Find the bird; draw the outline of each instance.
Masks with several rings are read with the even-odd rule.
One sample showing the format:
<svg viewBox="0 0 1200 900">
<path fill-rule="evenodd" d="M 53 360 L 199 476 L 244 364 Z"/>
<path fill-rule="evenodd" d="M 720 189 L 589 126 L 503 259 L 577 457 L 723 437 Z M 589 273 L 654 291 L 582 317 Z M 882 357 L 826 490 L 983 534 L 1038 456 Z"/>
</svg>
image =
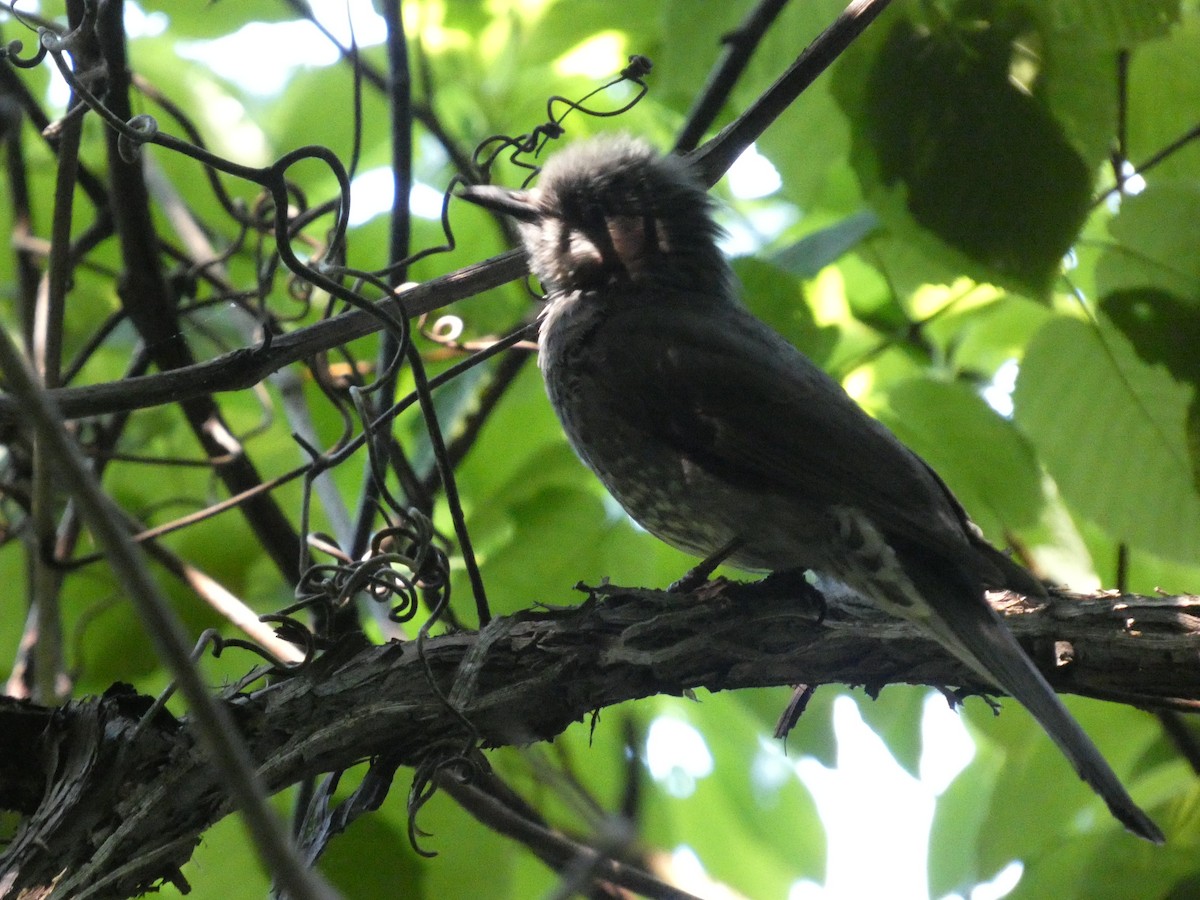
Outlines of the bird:
<svg viewBox="0 0 1200 900">
<path fill-rule="evenodd" d="M 840 384 L 744 306 L 731 268 L 718 244 L 723 231 L 714 218 L 715 204 L 693 167 L 683 157 L 659 154 L 647 141 L 617 133 L 577 142 L 550 156 L 532 188 L 515 190 L 489 184 L 464 187 L 459 196 L 515 221 L 534 273 L 547 293 L 538 330 L 538 359 L 548 396 L 571 446 L 633 520 L 660 539 L 685 552 L 751 572 L 809 572 L 847 587 L 884 611 L 915 623 L 975 673 L 1025 706 L 1078 772 L 1130 832 L 1155 844 L 1165 841 L 1161 830 L 1134 802 L 1114 772 L 986 599 L 987 590 L 1008 590 L 1031 597 L 1046 597 L 1045 585 L 988 542 L 935 471 L 851 399 Z"/>
</svg>

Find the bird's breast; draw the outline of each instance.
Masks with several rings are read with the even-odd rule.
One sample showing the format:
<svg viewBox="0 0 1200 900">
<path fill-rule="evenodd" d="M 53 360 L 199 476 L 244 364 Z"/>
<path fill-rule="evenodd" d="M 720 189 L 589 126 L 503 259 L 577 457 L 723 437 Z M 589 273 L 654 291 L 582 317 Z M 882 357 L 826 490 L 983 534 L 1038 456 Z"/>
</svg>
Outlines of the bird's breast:
<svg viewBox="0 0 1200 900">
<path fill-rule="evenodd" d="M 801 564 L 794 547 L 815 526 L 812 516 L 792 499 L 760 493 L 721 477 L 687 454 L 655 428 L 646 428 L 645 415 L 631 415 L 630 409 L 640 404 L 659 409 L 682 400 L 671 396 L 658 373 L 664 355 L 687 350 L 625 330 L 628 319 L 614 315 L 603 297 L 581 294 L 553 298 L 543 314 L 539 339 L 539 359 L 549 399 L 575 452 L 636 522 L 667 543 L 697 556 L 706 556 L 738 537 L 746 537 L 750 543 L 736 559 L 745 568 L 766 570 Z M 617 362 L 608 349 L 619 342 L 623 348 Z"/>
</svg>

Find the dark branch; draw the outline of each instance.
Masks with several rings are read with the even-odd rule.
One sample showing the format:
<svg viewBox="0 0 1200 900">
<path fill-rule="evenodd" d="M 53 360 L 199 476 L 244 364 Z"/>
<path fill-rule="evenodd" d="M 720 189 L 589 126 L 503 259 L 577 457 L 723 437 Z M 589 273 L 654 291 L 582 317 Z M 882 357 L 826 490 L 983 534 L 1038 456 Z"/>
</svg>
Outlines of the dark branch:
<svg viewBox="0 0 1200 900">
<path fill-rule="evenodd" d="M 63 416 L 68 419 L 146 408 L 254 386 L 278 370 L 380 330 L 380 320 L 358 309 L 340 315 L 274 338 L 268 349 L 242 348 L 213 359 L 169 371 L 113 382 L 49 391 Z M 511 251 L 497 257 L 429 281 L 403 292 L 398 299 L 383 300 L 379 305 L 388 312 L 412 318 L 517 279 L 528 272 L 523 252 Z M 21 422 L 22 412 L 19 402 L 6 394 L 0 396 L 0 424 Z"/>
<path fill-rule="evenodd" d="M 676 140 L 674 153 L 690 152 L 717 117 L 766 32 L 786 4 L 788 0 L 759 0 L 746 16 L 738 28 L 722 38 L 726 49 L 721 59 L 711 71 L 708 80 L 693 104 L 686 121 Z"/>
<path fill-rule="evenodd" d="M 960 685 L 969 693 L 987 688 L 910 624 L 833 604 L 821 625 L 796 598 L 709 585 L 693 596 L 611 588 L 576 608 L 535 611 L 495 619 L 482 632 L 453 634 L 427 640 L 422 661 L 416 642 L 339 646 L 303 671 L 258 692 L 224 698 L 272 791 L 307 777 L 345 767 L 385 751 L 401 764 L 415 766 L 457 757 L 472 746 L 520 745 L 553 737 L 594 710 L 653 694 L 797 684 L 861 683 L 874 692 L 889 684 Z M 185 724 L 161 720 L 137 734 L 134 727 L 148 699 L 114 691 L 107 698 L 78 701 L 55 713 L 11 701 L 0 706 L 0 760 L 24 760 L 20 766 L 0 766 L 0 800 L 30 815 L 0 861 L 0 888 L 42 897 L 56 875 L 65 872 L 53 896 L 124 897 L 171 877 L 190 856 L 201 832 L 230 811 L 228 799 Z M 1193 649 L 1200 624 L 1200 597 L 1099 596 L 1062 598 L 1037 609 L 1015 600 L 1005 606 L 1006 619 L 1059 690 L 1162 708 L 1200 709 L 1200 671 Z M 50 755 L 30 746 L 40 732 Z M 447 709 L 442 697 L 450 697 L 461 716 Z"/>
<path fill-rule="evenodd" d="M 883 12 L 891 0 L 852 0 L 842 14 L 804 50 L 788 70 L 742 114 L 715 137 L 689 155 L 705 183 L 711 186 L 716 183 L 743 151 L 777 119 L 781 116 L 809 85 L 836 60 L 862 31 Z"/>
</svg>

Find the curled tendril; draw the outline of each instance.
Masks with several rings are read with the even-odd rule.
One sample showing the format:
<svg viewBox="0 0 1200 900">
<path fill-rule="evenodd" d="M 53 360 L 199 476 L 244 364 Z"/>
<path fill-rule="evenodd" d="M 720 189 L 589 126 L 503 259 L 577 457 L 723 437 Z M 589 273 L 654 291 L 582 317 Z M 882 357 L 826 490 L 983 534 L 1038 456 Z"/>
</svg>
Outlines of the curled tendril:
<svg viewBox="0 0 1200 900">
<path fill-rule="evenodd" d="M 65 51 L 69 43 L 69 36 L 61 35 L 47 28 L 40 28 L 38 31 L 38 38 L 42 53 L 49 52 L 53 52 L 57 53 Z"/>
<path fill-rule="evenodd" d="M 279 659 L 267 649 L 253 642 L 237 638 L 225 638 L 214 629 L 208 629 L 201 634 L 196 650 L 200 651 L 206 646 L 210 647 L 211 656 L 218 659 L 226 648 L 233 647 L 249 651 L 265 660 L 275 674 L 291 673 L 310 663 L 315 653 L 315 643 L 310 632 L 295 620 L 279 615 L 266 615 L 260 617 L 260 621 L 270 623 L 279 623 L 275 631 L 280 638 L 305 649 L 305 656 L 300 662 L 292 663 Z"/>
<path fill-rule="evenodd" d="M 486 764 L 478 752 L 471 750 L 440 755 L 436 748 L 415 769 L 412 786 L 410 790 L 407 807 L 408 817 L 408 835 L 411 847 L 417 854 L 426 858 L 436 857 L 438 853 L 422 848 L 418 838 L 430 837 L 432 833 L 422 830 L 415 821 L 421 809 L 437 792 L 437 778 L 440 773 L 447 772 L 461 783 L 468 784 L 484 773 Z"/>
<path fill-rule="evenodd" d="M 279 623 L 275 633 L 282 639 L 305 648 L 303 660 L 292 663 L 277 658 L 267 649 L 256 643 L 236 638 L 225 638 L 214 628 L 207 629 L 201 633 L 191 654 L 191 660 L 194 665 L 207 649 L 218 659 L 226 648 L 233 647 L 249 651 L 259 656 L 267 662 L 267 666 L 258 668 L 239 682 L 239 690 L 269 674 L 285 675 L 294 673 L 310 664 L 316 653 L 316 644 L 310 631 L 298 622 L 281 615 L 267 615 L 260 617 L 260 621 Z M 135 735 L 153 721 L 176 691 L 177 683 L 173 680 L 141 717 L 135 731 Z"/>
<path fill-rule="evenodd" d="M 534 128 L 530 134 L 517 137 L 498 135 L 486 139 L 478 145 L 472 156 L 472 161 L 484 175 L 490 176 L 490 170 L 496 159 L 507 149 L 512 149 L 509 160 L 530 173 L 524 184 L 529 184 L 539 171 L 537 167 L 519 158 L 523 155 L 538 155 L 548 142 L 558 139 L 565 133 L 560 121 L 572 110 L 577 109 L 586 114 L 598 116 L 613 116 L 624 112 L 640 101 L 648 89 L 643 79 L 652 67 L 652 63 L 646 56 L 630 56 L 628 64 L 615 79 L 587 94 L 578 102 L 559 97 L 549 98 L 547 110 L 549 120 Z M 444 237 L 443 245 L 426 248 L 373 273 L 379 277 L 385 277 L 391 273 L 405 270 L 417 261 L 437 253 L 453 251 L 457 246 L 449 218 L 449 201 L 456 187 L 466 182 L 459 176 L 455 176 L 446 187 L 441 210 L 441 225 Z M 591 110 L 583 105 L 591 96 L 623 81 L 629 81 L 640 87 L 634 98 L 617 110 Z M 554 114 L 555 103 L 568 105 L 561 117 Z M 354 270 L 346 269 L 346 274 L 352 274 Z"/>
<path fill-rule="evenodd" d="M 152 116 L 145 113 L 132 117 L 126 124 L 129 131 L 121 131 L 118 135 L 118 151 L 122 160 L 129 164 L 136 163 L 140 158 L 142 145 L 151 140 L 158 134 L 158 121 Z"/>
<path fill-rule="evenodd" d="M 560 124 L 571 111 L 576 110 L 595 117 L 612 117 L 625 113 L 639 102 L 648 90 L 644 77 L 652 69 L 653 63 L 648 57 L 637 55 L 629 56 L 629 64 L 611 81 L 595 89 L 576 102 L 559 96 L 553 96 L 548 100 L 547 107 L 548 120 L 556 125 Z M 596 95 L 626 81 L 635 84 L 640 88 L 631 99 L 619 108 L 610 110 L 603 110 L 586 107 L 585 103 Z M 568 108 L 561 116 L 555 116 L 553 111 L 555 103 L 565 104 Z"/>
<path fill-rule="evenodd" d="M 334 601 L 334 609 L 343 607 L 355 596 L 362 593 L 379 603 L 400 601 L 389 611 L 389 618 L 397 622 L 406 621 L 416 614 L 418 607 L 415 578 L 408 575 L 393 566 L 408 567 L 412 561 L 399 554 L 381 554 L 369 558 L 354 566 L 338 567 L 349 576 L 340 580 L 340 590 Z"/>
<path fill-rule="evenodd" d="M 274 664 L 277 673 L 285 674 L 294 672 L 308 665 L 315 656 L 317 648 L 316 641 L 311 631 L 299 621 L 291 617 L 280 614 L 267 614 L 259 617 L 260 622 L 271 624 L 275 624 L 275 633 L 282 640 L 303 648 L 304 656 L 302 660 L 296 663 L 286 664 L 281 668 L 278 663 Z"/>
<path fill-rule="evenodd" d="M 372 547 L 378 551 L 389 545 L 413 559 L 412 570 L 421 576 L 425 576 L 426 558 L 432 546 L 434 531 L 432 522 L 426 515 L 416 508 L 409 508 L 399 522 L 389 522 L 388 526 L 378 532 L 372 540 Z"/>
<path fill-rule="evenodd" d="M 344 608 L 357 596 L 365 596 L 378 603 L 389 605 L 388 618 L 394 623 L 402 623 L 415 617 L 419 609 L 419 592 L 425 592 L 427 601 L 435 608 L 443 607 L 449 584 L 449 560 L 445 553 L 432 545 L 434 534 L 431 521 L 417 510 L 409 510 L 403 519 L 386 527 L 372 537 L 368 554 L 362 560 L 350 560 L 331 538 L 324 536 L 314 546 L 340 560 L 336 563 L 312 565 L 304 572 L 296 589 L 296 602 L 279 613 L 285 617 L 303 609 L 321 608 L 329 616 Z"/>
<path fill-rule="evenodd" d="M 312 306 L 315 289 L 311 282 L 302 277 L 289 273 L 286 282 L 286 295 L 306 310 Z"/>
<path fill-rule="evenodd" d="M 42 64 L 49 50 L 40 42 L 32 57 L 22 59 L 19 54 L 24 48 L 24 43 L 17 38 L 8 43 L 0 54 L 0 59 L 6 60 L 18 68 L 31 69 Z"/>
<path fill-rule="evenodd" d="M 422 333 L 430 340 L 440 344 L 455 345 L 465 330 L 465 325 L 461 317 L 448 313 L 437 318 L 430 327 L 422 329 Z"/>
<path fill-rule="evenodd" d="M 59 54 L 69 51 L 79 34 L 86 27 L 92 27 L 87 14 L 92 5 L 84 3 L 85 11 L 85 20 L 74 30 L 62 33 L 47 27 L 39 27 L 37 32 L 42 55 L 49 53 Z"/>
<path fill-rule="evenodd" d="M 565 132 L 562 123 L 571 112 L 576 111 L 590 116 L 604 118 L 621 115 L 640 102 L 649 89 L 643 78 L 652 70 L 652 62 L 647 56 L 633 55 L 617 77 L 593 90 L 578 100 L 573 100 L 557 95 L 551 96 L 547 101 L 547 120 L 533 129 L 529 134 L 516 137 L 499 135 L 488 138 L 477 147 L 472 160 L 488 175 L 494 163 L 505 150 L 511 150 L 507 157 L 512 164 L 529 172 L 522 186 L 528 185 L 540 170 L 536 165 L 520 158 L 524 156 L 538 156 L 548 143 L 561 137 Z M 593 97 L 625 81 L 634 84 L 639 88 L 632 98 L 616 109 L 599 109 L 585 105 Z M 567 107 L 561 113 L 555 112 L 558 105 Z"/>
<path fill-rule="evenodd" d="M 340 593 L 337 584 L 343 567 L 335 564 L 318 564 L 310 566 L 302 573 L 294 592 L 297 601 L 281 609 L 279 614 L 288 616 L 305 609 L 321 608 L 328 612 L 332 612 L 334 600 Z"/>
</svg>

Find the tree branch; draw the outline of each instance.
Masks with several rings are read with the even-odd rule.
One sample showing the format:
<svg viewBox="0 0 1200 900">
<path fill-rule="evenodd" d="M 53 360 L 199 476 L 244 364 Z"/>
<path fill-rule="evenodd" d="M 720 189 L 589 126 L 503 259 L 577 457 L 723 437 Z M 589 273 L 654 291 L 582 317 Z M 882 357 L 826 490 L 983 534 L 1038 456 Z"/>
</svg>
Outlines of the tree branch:
<svg viewBox="0 0 1200 900">
<path fill-rule="evenodd" d="M 64 388 L 49 392 L 64 417 L 68 419 L 153 407 L 218 393 L 252 387 L 279 369 L 380 330 L 380 320 L 361 310 L 352 310 L 274 338 L 269 348 L 241 348 L 212 359 L 163 372 L 92 385 Z M 529 271 L 522 251 L 509 251 L 491 259 L 415 286 L 379 303 L 386 312 L 412 318 L 517 279 Z M 0 425 L 22 421 L 22 408 L 17 398 L 0 393 Z"/>
<path fill-rule="evenodd" d="M 494 619 L 483 631 L 380 646 L 344 642 L 297 674 L 256 692 L 223 697 L 271 791 L 385 752 L 409 766 L 460 756 L 465 747 L 524 744 L 551 738 L 596 709 L 655 694 L 796 684 L 859 683 L 874 692 L 892 683 L 962 686 L 968 694 L 991 690 L 912 625 L 834 598 L 820 624 L 808 603 L 755 588 L 715 582 L 692 595 L 606 588 L 578 607 L 532 611 Z M 30 814 L 0 861 L 0 893 L 27 890 L 29 896 L 126 897 L 175 877 L 205 829 L 230 811 L 226 793 L 187 725 L 163 716 L 138 732 L 137 721 L 150 700 L 114 686 L 105 697 L 75 702 L 56 713 L 14 701 L 0 704 L 0 760 L 21 760 L 21 765 L 0 765 L 0 803 Z M 1193 650 L 1200 625 L 1200 596 L 1148 597 L 1104 594 L 1058 598 L 1038 607 L 1004 594 L 996 600 L 1007 621 L 1058 690 L 1162 708 L 1200 709 L 1200 665 Z"/>
</svg>

